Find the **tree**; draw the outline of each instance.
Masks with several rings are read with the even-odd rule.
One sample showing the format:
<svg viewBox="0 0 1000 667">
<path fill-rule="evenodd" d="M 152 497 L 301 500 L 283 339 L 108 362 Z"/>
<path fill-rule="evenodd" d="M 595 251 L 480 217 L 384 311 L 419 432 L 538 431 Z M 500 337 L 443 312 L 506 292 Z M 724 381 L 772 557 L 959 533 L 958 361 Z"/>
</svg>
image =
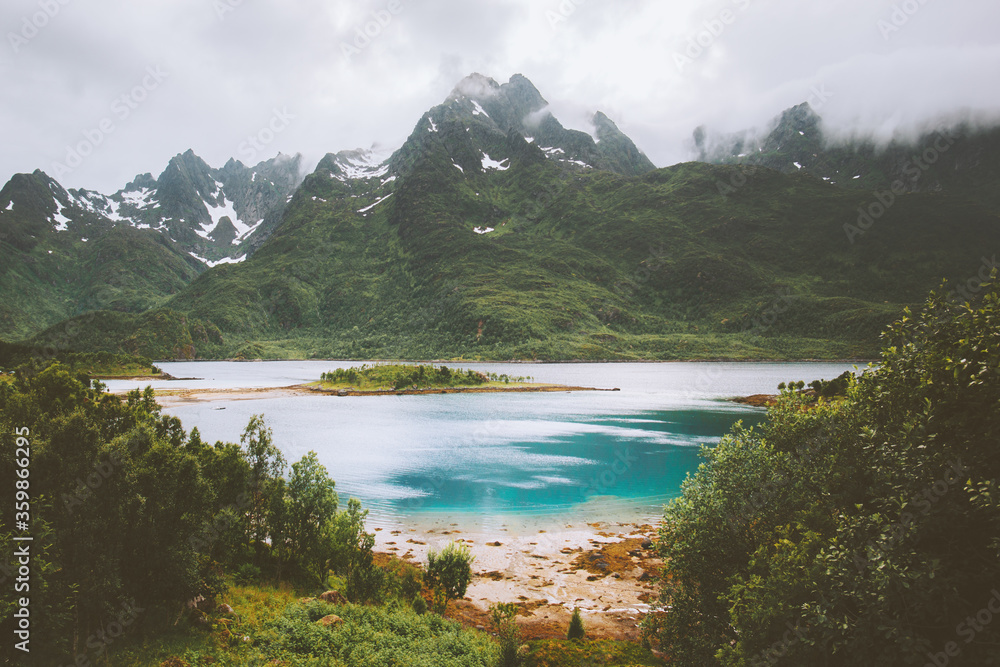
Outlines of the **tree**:
<svg viewBox="0 0 1000 667">
<path fill-rule="evenodd" d="M 338 502 L 334 481 L 330 478 L 325 467 L 319 463 L 316 453 L 311 451 L 299 461 L 293 464 L 290 478 L 285 489 L 285 526 L 284 535 L 291 556 L 320 581 L 325 580 L 331 555 L 329 546 L 330 538 L 333 534 Z"/>
<path fill-rule="evenodd" d="M 346 575 L 346 594 L 354 602 L 363 603 L 378 600 L 385 583 L 384 572 L 374 564 L 372 549 L 374 545 L 374 535 L 365 531 L 365 520 L 368 514 L 368 510 L 362 510 L 359 500 L 353 498 L 348 501 L 347 510 L 338 514 L 335 520 L 331 545 L 332 553 L 331 563 L 337 572 Z"/>
<path fill-rule="evenodd" d="M 439 613 L 443 613 L 449 601 L 463 597 L 471 580 L 471 563 L 475 560 L 466 544 L 451 542 L 439 553 L 432 549 L 428 554 L 428 563 L 426 573 L 426 580 L 434 592 L 435 609 Z"/>
<path fill-rule="evenodd" d="M 249 542 L 254 551 L 259 555 L 266 540 L 269 536 L 267 522 L 268 511 L 272 501 L 272 497 L 276 492 L 277 480 L 281 478 L 286 465 L 285 459 L 278 448 L 273 443 L 272 431 L 266 424 L 262 415 L 253 415 L 241 437 L 241 444 L 245 451 L 247 460 L 249 464 L 250 504 L 248 511 Z"/>
<path fill-rule="evenodd" d="M 567 634 L 567 639 L 571 640 L 584 638 L 586 633 L 580 613 L 579 608 L 574 608 L 571 618 Z"/>
<path fill-rule="evenodd" d="M 814 403 L 795 392 L 785 392 L 760 429 L 737 429 L 706 455 L 708 459 L 666 510 L 659 543 L 666 567 L 661 601 L 672 609 L 659 618 L 659 641 L 682 663 L 737 665 L 774 663 L 778 658 L 789 664 L 945 664 L 944 647 L 957 642 L 964 662 L 989 665 L 1000 660 L 1000 625 L 960 623 L 988 602 L 1000 576 L 1000 455 L 997 444 L 1000 420 L 1000 289 L 995 274 L 976 303 L 954 303 L 933 292 L 921 312 L 906 314 L 886 331 L 880 363 L 854 381 L 843 377 L 844 401 Z"/>
</svg>

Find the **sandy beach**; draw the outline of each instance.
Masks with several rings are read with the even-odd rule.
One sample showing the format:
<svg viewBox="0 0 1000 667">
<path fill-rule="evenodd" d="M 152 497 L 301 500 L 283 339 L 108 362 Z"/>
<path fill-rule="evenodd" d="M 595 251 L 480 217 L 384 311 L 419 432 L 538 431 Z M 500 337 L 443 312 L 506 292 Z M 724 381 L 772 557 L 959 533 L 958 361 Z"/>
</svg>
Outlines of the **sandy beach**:
<svg viewBox="0 0 1000 667">
<path fill-rule="evenodd" d="M 255 400 L 281 398 L 296 396 L 330 396 L 335 398 L 470 393 L 544 393 L 590 391 L 618 391 L 614 389 L 598 389 L 594 388 L 556 385 L 539 385 L 503 387 L 422 389 L 414 390 L 331 391 L 300 384 L 283 387 L 239 388 L 209 388 L 155 389 L 155 396 L 158 403 L 166 408 L 205 402 Z M 128 392 L 115 392 L 120 396 Z"/>
<path fill-rule="evenodd" d="M 451 602 L 446 615 L 471 627 L 487 628 L 489 604 L 508 601 L 519 606 L 519 622 L 526 638 L 564 638 L 573 609 L 579 608 L 590 638 L 639 639 L 639 622 L 656 602 L 661 563 L 654 549 L 658 517 L 621 517 L 621 522 L 599 521 L 596 517 L 609 518 L 597 499 L 587 515 L 536 518 L 498 517 L 470 522 L 469 517 L 453 517 L 446 514 L 403 520 L 370 520 L 368 530 L 376 536 L 375 551 L 383 562 L 393 557 L 424 566 L 429 549 L 441 549 L 453 541 L 467 544 L 474 557 L 473 579 L 463 600 Z M 218 401 L 241 401 L 317 395 L 317 391 L 302 384 L 284 387 L 214 389 L 157 389 L 156 399 L 164 408 Z M 539 391 L 572 391 L 586 388 L 548 386 Z"/>
<path fill-rule="evenodd" d="M 377 526 L 375 551 L 424 565 L 430 548 L 439 550 L 452 541 L 466 543 L 474 556 L 473 579 L 463 600 L 450 603 L 447 616 L 473 627 L 487 627 L 488 607 L 493 602 L 513 602 L 519 606 L 519 621 L 526 638 L 564 638 L 573 608 L 579 608 L 590 638 L 638 639 L 640 632 L 638 624 L 656 601 L 660 563 L 652 543 L 656 529 L 652 523 L 571 522 L 553 530 L 503 527 L 461 529 L 443 517 L 436 527 Z"/>
</svg>

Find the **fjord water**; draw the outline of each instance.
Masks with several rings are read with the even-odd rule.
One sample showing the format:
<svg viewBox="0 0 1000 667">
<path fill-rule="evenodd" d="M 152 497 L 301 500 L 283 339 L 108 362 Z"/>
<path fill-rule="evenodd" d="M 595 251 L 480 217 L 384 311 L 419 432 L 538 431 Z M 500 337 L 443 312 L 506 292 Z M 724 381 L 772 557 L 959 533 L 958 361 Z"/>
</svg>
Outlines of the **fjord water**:
<svg viewBox="0 0 1000 667">
<path fill-rule="evenodd" d="M 447 519 L 467 526 L 519 519 L 554 525 L 570 519 L 625 520 L 658 516 L 663 503 L 678 494 L 684 477 L 698 467 L 700 446 L 714 444 L 740 419 L 748 426 L 762 421 L 764 411 L 735 404 L 726 399 L 758 393 L 774 393 L 779 382 L 834 377 L 856 366 L 843 363 L 455 364 L 460 367 L 532 378 L 540 382 L 621 390 L 614 392 L 515 393 L 353 397 L 312 396 L 197 402 L 165 410 L 181 419 L 186 429 L 197 427 L 205 441 L 237 441 L 252 414 L 263 414 L 289 464 L 313 449 L 336 482 L 342 499 L 358 497 L 369 510 L 372 525 Z M 321 361 L 245 363 L 223 362 L 164 363 L 161 367 L 175 377 L 202 379 L 151 383 L 158 388 L 223 388 L 287 386 L 316 380 L 323 371 L 360 364 Z M 138 383 L 109 382 L 111 391 L 123 390 Z"/>
</svg>

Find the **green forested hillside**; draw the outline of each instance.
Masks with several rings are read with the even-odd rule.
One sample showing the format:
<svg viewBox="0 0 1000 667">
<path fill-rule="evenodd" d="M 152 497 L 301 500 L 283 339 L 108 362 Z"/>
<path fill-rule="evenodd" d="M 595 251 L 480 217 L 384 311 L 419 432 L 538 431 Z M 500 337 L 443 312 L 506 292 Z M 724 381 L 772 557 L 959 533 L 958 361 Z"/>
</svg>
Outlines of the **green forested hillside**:
<svg viewBox="0 0 1000 667">
<path fill-rule="evenodd" d="M 67 337 L 66 322 L 33 337 L 35 345 L 70 344 L 152 357 L 287 357 L 537 359 L 850 358 L 875 356 L 879 330 L 946 278 L 964 285 L 991 269 L 1000 240 L 998 212 L 982 186 L 993 173 L 993 133 L 965 133 L 915 186 L 889 192 L 880 161 L 867 160 L 874 192 L 791 166 L 792 174 L 759 165 L 687 163 L 657 170 L 603 113 L 594 116 L 595 136 L 565 128 L 546 111 L 546 102 L 523 76 L 502 85 L 475 74 L 462 82 L 445 102 L 424 114 L 403 146 L 384 161 L 372 151 L 348 151 L 327 155 L 294 194 L 273 234 L 244 263 L 217 266 L 198 276 L 169 299 L 150 302 L 172 326 L 149 332 L 151 313 L 102 315 L 71 323 L 77 335 Z M 795 160 L 797 144 L 822 152 L 817 117 L 805 107 L 790 111 L 768 139 L 782 159 Z M 121 271 L 122 280 L 133 281 L 158 264 L 151 260 Z M 142 309 L 114 303 L 115 311 Z"/>
<path fill-rule="evenodd" d="M 392 191 L 386 185 L 371 192 L 318 171 L 308 178 L 291 203 L 285 221 L 268 242 L 243 265 L 217 267 L 201 275 L 168 303 L 171 309 L 220 328 L 223 344 L 199 348 L 197 354 L 235 355 L 246 347 L 254 356 L 544 358 L 705 358 L 869 357 L 875 354 L 878 331 L 943 278 L 965 281 L 981 271 L 984 249 L 998 247 L 1000 230 L 995 213 L 958 196 L 917 193 L 904 196 L 862 234 L 851 239 L 844 225 L 857 225 L 858 207 L 870 204 L 866 194 L 839 189 L 807 175 L 786 175 L 759 167 L 719 166 L 690 163 L 631 177 L 548 162 L 517 136 L 504 140 L 513 165 L 506 171 L 459 172 L 447 151 L 430 145 Z M 93 344 L 122 350 L 120 339 L 110 335 Z M 160 353 L 140 346 L 126 351 L 156 356 Z M 391 194 L 365 214 L 356 212 Z M 54 333 L 50 330 L 35 340 L 43 343 Z M 720 191 L 720 183 L 741 185 Z"/>
</svg>

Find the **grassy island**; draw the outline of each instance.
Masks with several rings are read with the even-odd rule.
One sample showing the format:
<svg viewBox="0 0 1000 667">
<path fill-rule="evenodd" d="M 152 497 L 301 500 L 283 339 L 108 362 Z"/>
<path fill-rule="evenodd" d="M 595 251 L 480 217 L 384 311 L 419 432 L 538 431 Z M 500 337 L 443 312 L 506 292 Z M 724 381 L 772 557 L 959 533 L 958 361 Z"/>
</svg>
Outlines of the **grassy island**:
<svg viewBox="0 0 1000 667">
<path fill-rule="evenodd" d="M 321 381 L 310 386 L 326 390 L 348 390 L 368 392 L 410 390 L 492 388 L 533 386 L 531 377 L 512 377 L 505 374 L 484 373 L 477 371 L 422 364 L 365 364 L 356 368 L 338 369 L 321 375 Z"/>
<path fill-rule="evenodd" d="M 321 375 L 321 380 L 304 386 L 310 390 L 336 394 L 341 396 L 364 395 L 444 393 L 531 392 L 582 391 L 595 391 L 594 387 L 583 387 L 536 383 L 532 377 L 520 377 L 440 366 L 417 364 L 365 364 L 357 368 L 338 369 Z"/>
</svg>

